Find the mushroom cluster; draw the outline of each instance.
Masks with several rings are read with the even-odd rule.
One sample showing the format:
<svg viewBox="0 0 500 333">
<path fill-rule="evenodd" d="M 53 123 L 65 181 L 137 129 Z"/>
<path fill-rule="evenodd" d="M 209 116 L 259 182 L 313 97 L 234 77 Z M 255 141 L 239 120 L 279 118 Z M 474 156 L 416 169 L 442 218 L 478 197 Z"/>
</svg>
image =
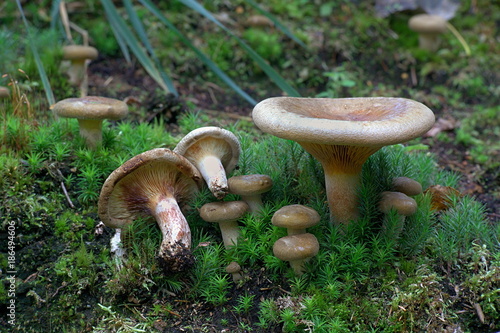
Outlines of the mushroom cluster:
<svg viewBox="0 0 500 333">
<path fill-rule="evenodd" d="M 360 188 L 362 167 L 367 158 L 384 146 L 405 142 L 423 135 L 433 126 L 435 119 L 433 112 L 424 105 L 413 100 L 401 98 L 378 97 L 358 98 L 312 98 L 276 97 L 264 100 L 256 105 L 252 114 L 254 122 L 261 130 L 281 138 L 295 141 L 320 162 L 324 170 L 327 196 L 332 222 L 338 225 L 347 225 L 359 217 L 359 205 L 357 192 Z"/>
</svg>

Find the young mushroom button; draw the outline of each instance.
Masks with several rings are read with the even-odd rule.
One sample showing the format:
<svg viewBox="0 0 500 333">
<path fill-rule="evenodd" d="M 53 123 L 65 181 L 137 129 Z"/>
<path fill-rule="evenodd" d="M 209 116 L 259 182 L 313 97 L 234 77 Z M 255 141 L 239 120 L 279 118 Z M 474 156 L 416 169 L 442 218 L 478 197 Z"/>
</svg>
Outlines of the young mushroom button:
<svg viewBox="0 0 500 333">
<path fill-rule="evenodd" d="M 306 228 L 308 228 L 318 224 L 320 220 L 320 217 L 316 210 L 302 205 L 294 204 L 296 205 L 291 205 L 285 206 L 276 211 L 273 216 L 271 220 L 272 224 L 279 227 L 287 228 L 288 235 L 302 234 L 306 232 Z"/>
<path fill-rule="evenodd" d="M 278 259 L 289 262 L 295 274 L 299 276 L 304 273 L 304 263 L 310 258 L 315 256 L 319 250 L 319 244 L 316 237 L 308 232 L 300 235 L 292 235 L 283 237 L 277 240 L 273 246 L 273 253 Z"/>
<path fill-rule="evenodd" d="M 160 264 L 166 272 L 175 272 L 185 270 L 194 262 L 190 251 L 191 245 L 191 233 L 188 223 L 181 210 L 179 204 L 187 201 L 198 191 L 202 181 L 198 170 L 185 158 L 165 148 L 157 148 L 137 155 L 112 172 L 103 184 L 98 203 L 98 214 L 106 226 L 123 229 L 122 237 L 137 216 L 153 216 L 164 236 L 158 252 L 158 259 Z"/>
<path fill-rule="evenodd" d="M 203 127 L 192 131 L 185 136 L 177 145 L 173 151 L 184 156 L 198 168 L 213 195 L 218 199 L 223 199 L 228 191 L 227 176 L 235 167 L 238 161 L 241 149 L 240 144 L 236 136 L 231 132 L 218 127 Z"/>
<path fill-rule="evenodd" d="M 284 139 L 294 140 L 321 163 L 324 170 L 326 191 L 332 222 L 341 225 L 346 225 L 359 217 L 359 204 L 357 192 L 360 188 L 362 167 L 367 158 L 384 146 L 405 142 L 418 137 L 425 133 L 433 126 L 435 119 L 433 112 L 424 105 L 410 99 L 382 97 L 354 98 L 311 98 L 277 97 L 264 100 L 255 106 L 252 114 L 255 124 L 263 131 Z"/>
<path fill-rule="evenodd" d="M 240 195 L 243 201 L 247 202 L 250 208 L 250 212 L 257 214 L 262 209 L 263 205 L 261 195 L 271 189 L 273 184 L 272 180 L 268 175 L 255 174 L 247 175 L 233 176 L 228 180 L 229 192 L 233 194 Z"/>
<path fill-rule="evenodd" d="M 237 244 L 237 240 L 240 234 L 237 221 L 248 211 L 248 205 L 243 201 L 228 201 L 226 202 L 213 202 L 203 205 L 200 210 L 200 216 L 204 221 L 217 223 L 219 224 L 224 244 L 226 248 Z"/>
<path fill-rule="evenodd" d="M 128 107 L 125 102 L 111 98 L 95 96 L 88 96 L 79 98 L 70 98 L 62 100 L 50 107 L 56 115 L 62 117 L 78 119 L 80 130 L 80 134 L 86 141 L 87 145 L 91 148 L 95 148 L 102 140 L 102 123 L 104 119 L 117 120 L 124 118 L 128 113 Z"/>
</svg>

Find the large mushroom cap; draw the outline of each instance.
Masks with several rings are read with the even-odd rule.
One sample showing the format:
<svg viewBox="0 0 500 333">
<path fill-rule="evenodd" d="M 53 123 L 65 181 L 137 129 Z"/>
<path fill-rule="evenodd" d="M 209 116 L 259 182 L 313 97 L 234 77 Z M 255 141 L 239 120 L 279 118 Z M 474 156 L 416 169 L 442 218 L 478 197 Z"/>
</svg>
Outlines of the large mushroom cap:
<svg viewBox="0 0 500 333">
<path fill-rule="evenodd" d="M 126 103 L 120 100 L 105 97 L 93 96 L 85 96 L 87 97 L 75 98 L 70 98 L 62 100 L 53 105 L 51 108 L 58 116 L 62 117 L 82 119 L 92 119 L 99 120 L 104 119 L 117 120 L 125 117 L 128 113 L 128 107 Z"/>
<path fill-rule="evenodd" d="M 83 60 L 88 59 L 93 60 L 97 58 L 98 56 L 98 52 L 95 48 L 90 46 L 76 45 L 69 45 L 63 47 L 63 58 L 67 60 Z"/>
<path fill-rule="evenodd" d="M 98 205 L 98 213 L 103 222 L 108 226 L 114 228 L 121 228 L 132 222 L 136 215 L 149 214 L 151 209 L 150 203 L 158 200 L 167 191 L 173 193 L 177 202 L 182 202 L 190 198 L 201 185 L 202 179 L 198 171 L 188 160 L 166 148 L 157 148 L 140 154 L 129 160 L 109 175 L 101 190 Z"/>
<path fill-rule="evenodd" d="M 421 33 L 426 33 L 437 34 L 445 32 L 447 28 L 446 21 L 447 20 L 437 15 L 419 14 L 414 16 L 409 20 L 408 24 L 410 29 L 416 32 Z"/>
<path fill-rule="evenodd" d="M 350 98 L 333 99 L 329 98 L 308 98 L 277 97 L 264 100 L 256 105 L 252 114 L 255 124 L 263 131 L 282 138 L 302 142 L 320 143 L 334 145 L 369 146 L 384 146 L 404 142 L 415 138 L 425 133 L 433 126 L 435 119 L 433 112 L 423 104 L 409 99 L 384 97 Z"/>
<path fill-rule="evenodd" d="M 215 153 L 219 154 L 221 162 L 227 174 L 235 168 L 238 161 L 241 149 L 240 144 L 236 136 L 230 131 L 214 126 L 208 126 L 196 129 L 188 133 L 177 145 L 174 150 L 175 152 L 184 156 L 192 162 L 195 159 L 206 152 Z"/>
</svg>

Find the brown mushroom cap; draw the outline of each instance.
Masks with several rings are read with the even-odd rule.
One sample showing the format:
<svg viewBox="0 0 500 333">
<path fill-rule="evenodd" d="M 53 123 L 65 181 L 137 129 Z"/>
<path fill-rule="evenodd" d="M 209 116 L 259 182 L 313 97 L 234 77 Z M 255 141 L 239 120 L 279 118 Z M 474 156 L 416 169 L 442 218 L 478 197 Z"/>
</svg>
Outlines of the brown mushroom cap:
<svg viewBox="0 0 500 333">
<path fill-rule="evenodd" d="M 394 177 L 392 184 L 394 191 L 403 193 L 409 196 L 415 196 L 422 193 L 423 191 L 422 185 L 418 182 L 410 178 L 406 177 L 396 177 L 395 179 Z"/>
<path fill-rule="evenodd" d="M 232 176 L 228 181 L 229 192 L 234 194 L 243 196 L 261 194 L 266 192 L 271 189 L 273 184 L 272 180 L 269 176 L 260 174 L 253 174 L 249 175 Z"/>
<path fill-rule="evenodd" d="M 62 100 L 53 105 L 51 108 L 58 116 L 62 117 L 95 120 L 101 120 L 105 119 L 116 120 L 123 118 L 128 114 L 128 107 L 126 103 L 120 100 L 105 97 L 93 96 L 85 96 L 87 97 L 75 98 L 70 98 Z"/>
<path fill-rule="evenodd" d="M 69 45 L 63 47 L 63 58 L 67 60 L 84 60 L 88 59 L 93 60 L 97 58 L 98 56 L 98 52 L 95 48 L 90 46 L 76 45 Z"/>
<path fill-rule="evenodd" d="M 248 210 L 248 205 L 243 201 L 226 201 L 222 202 L 211 202 L 206 204 L 201 207 L 200 212 L 200 216 L 204 221 L 218 223 L 223 221 L 234 220 L 241 218 Z"/>
<path fill-rule="evenodd" d="M 0 99 L 7 98 L 10 96 L 10 90 L 6 87 L 0 86 Z"/>
<path fill-rule="evenodd" d="M 264 100 L 257 104 L 253 110 L 252 116 L 255 123 L 261 130 L 281 138 L 302 142 L 319 143 L 331 145 L 339 145 L 379 147 L 405 142 L 420 136 L 425 133 L 433 126 L 435 119 L 433 112 L 423 104 L 410 99 L 385 97 L 349 98 L 311 98 L 275 97 Z"/>
<path fill-rule="evenodd" d="M 283 237 L 279 239 L 274 243 L 273 248 L 273 254 L 281 260 L 286 261 L 290 261 L 303 260 L 314 256 L 318 253 L 319 249 L 319 244 L 316 237 L 313 234 L 307 233 L 303 234 L 297 235 L 291 235 Z"/>
<path fill-rule="evenodd" d="M 409 20 L 408 24 L 410 29 L 416 32 L 420 33 L 437 34 L 445 32 L 447 30 L 446 19 L 443 18 L 437 15 L 419 14 L 414 16 Z"/>
<path fill-rule="evenodd" d="M 241 267 L 237 262 L 233 261 L 226 267 L 225 271 L 230 274 L 232 274 L 237 273 L 241 271 Z"/>
<path fill-rule="evenodd" d="M 273 216 L 271 220 L 272 224 L 278 227 L 281 227 L 289 229 L 289 236 L 292 229 L 292 235 L 294 230 L 303 230 L 318 224 L 320 220 L 320 216 L 317 211 L 309 207 L 304 206 L 302 205 L 297 204 L 285 206 L 276 211 Z"/>
<path fill-rule="evenodd" d="M 384 213 L 389 213 L 391 209 L 396 210 L 399 215 L 408 216 L 413 215 L 417 210 L 417 204 L 414 199 L 409 197 L 405 194 L 400 192 L 394 192 L 386 191 L 381 193 L 381 199 L 379 202 L 379 209 Z"/>
</svg>

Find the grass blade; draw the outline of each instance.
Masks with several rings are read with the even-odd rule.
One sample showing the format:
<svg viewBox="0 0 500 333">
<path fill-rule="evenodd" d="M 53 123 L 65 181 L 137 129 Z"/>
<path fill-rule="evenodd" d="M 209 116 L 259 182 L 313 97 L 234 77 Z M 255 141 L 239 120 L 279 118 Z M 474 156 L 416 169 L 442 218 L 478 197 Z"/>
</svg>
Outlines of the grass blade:
<svg viewBox="0 0 500 333">
<path fill-rule="evenodd" d="M 32 35 L 30 29 L 30 27 L 25 16 L 22 6 L 19 0 L 16 0 L 17 5 L 20 13 L 27 32 L 28 40 L 40 77 L 46 96 L 49 105 L 55 104 L 55 98 L 49 81 L 39 54 L 37 49 L 33 41 Z"/>
<path fill-rule="evenodd" d="M 144 51 L 140 43 L 119 14 L 111 0 L 100 0 L 104 8 L 112 27 L 115 31 L 116 34 L 121 36 L 123 40 L 134 54 L 147 72 L 166 92 L 176 94 L 175 90 L 170 89 L 171 82 L 165 82 L 164 77 L 159 72 L 155 65 Z"/>
<path fill-rule="evenodd" d="M 305 44 L 300 40 L 285 26 L 278 21 L 276 17 L 259 6 L 255 1 L 251 0 L 245 0 L 245 1 L 263 15 L 270 19 L 279 30 L 280 30 L 291 39 L 304 48 L 307 48 Z"/>
<path fill-rule="evenodd" d="M 290 96 L 299 97 L 300 95 L 293 87 L 289 85 L 285 79 L 280 75 L 256 52 L 240 38 L 236 35 L 219 21 L 207 10 L 200 4 L 193 0 L 178 0 L 186 6 L 194 10 L 208 19 L 222 29 L 237 41 L 238 43 L 266 74 L 276 85 Z"/>
<path fill-rule="evenodd" d="M 162 23 L 178 36 L 183 43 L 196 53 L 199 59 L 224 82 L 232 89 L 254 106 L 257 102 L 245 92 L 230 78 L 212 61 L 201 51 L 170 22 L 149 0 L 139 0 L 145 7 L 159 19 L 161 23 Z"/>
</svg>

